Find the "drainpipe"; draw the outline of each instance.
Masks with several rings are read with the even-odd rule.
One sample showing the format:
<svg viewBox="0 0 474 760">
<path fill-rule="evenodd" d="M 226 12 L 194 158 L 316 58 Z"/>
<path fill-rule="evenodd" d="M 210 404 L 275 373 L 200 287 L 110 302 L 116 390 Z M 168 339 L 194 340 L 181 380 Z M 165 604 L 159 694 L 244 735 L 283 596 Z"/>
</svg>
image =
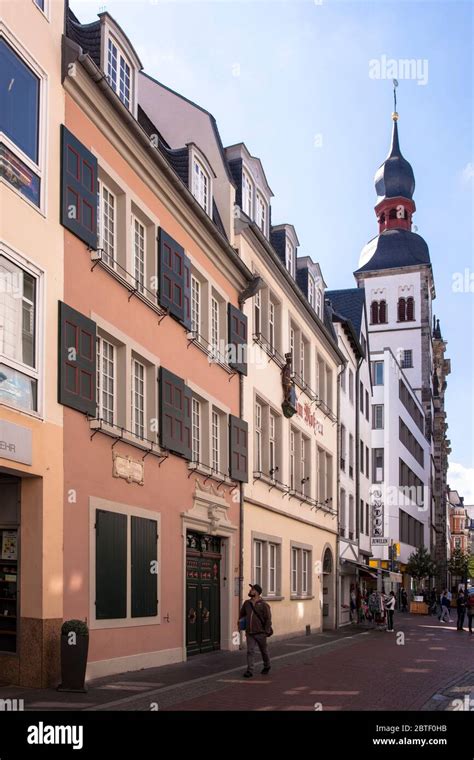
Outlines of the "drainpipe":
<svg viewBox="0 0 474 760">
<path fill-rule="evenodd" d="M 340 554 L 340 541 L 341 523 L 340 500 L 340 458 L 341 454 L 340 439 L 340 378 L 347 366 L 345 362 L 337 376 L 336 403 L 337 421 L 338 419 L 337 430 L 336 463 L 337 471 L 337 490 L 336 497 L 337 519 L 336 552 L 337 566 L 339 571 L 336 575 L 336 591 L 335 595 L 336 609 L 336 628 L 339 628 L 341 623 L 340 616 L 340 591 L 341 577 Z"/>
<path fill-rule="evenodd" d="M 359 560 L 360 525 L 360 511 L 359 507 L 360 497 L 360 448 L 359 431 L 360 395 L 359 380 L 360 368 L 363 361 L 363 357 L 360 357 L 357 364 L 355 380 L 356 387 L 355 390 L 355 411 L 356 415 L 355 426 L 356 454 L 355 458 L 356 476 L 355 480 L 356 486 L 356 496 L 355 500 L 356 518 L 356 530 L 358 553 L 357 559 Z M 358 577 L 358 570 L 357 572 L 357 579 Z"/>
</svg>

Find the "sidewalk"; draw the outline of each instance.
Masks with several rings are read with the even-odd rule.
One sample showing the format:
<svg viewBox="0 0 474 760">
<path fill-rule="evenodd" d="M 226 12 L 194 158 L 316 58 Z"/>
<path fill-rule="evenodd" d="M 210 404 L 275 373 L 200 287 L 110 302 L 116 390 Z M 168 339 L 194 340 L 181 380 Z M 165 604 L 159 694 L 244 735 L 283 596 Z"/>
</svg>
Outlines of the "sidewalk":
<svg viewBox="0 0 474 760">
<path fill-rule="evenodd" d="M 57 710 L 136 709 L 133 704 L 138 698 L 147 700 L 148 708 L 153 696 L 161 695 L 170 692 L 182 699 L 193 693 L 198 685 L 202 688 L 217 676 L 233 673 L 240 674 L 246 669 L 246 649 L 239 651 L 217 651 L 209 654 L 192 656 L 187 661 L 171 665 L 128 672 L 93 680 L 87 683 L 88 693 L 82 694 L 59 692 L 54 689 L 31 689 L 4 684 L 0 684 L 0 699 L 23 699 L 25 710 Z M 282 656 L 286 659 L 302 651 L 322 646 L 331 649 L 344 643 L 351 644 L 354 635 L 358 633 L 357 626 L 348 626 L 336 631 L 330 631 L 275 641 L 270 644 L 273 658 Z M 123 707 L 130 703 L 130 707 Z"/>
</svg>

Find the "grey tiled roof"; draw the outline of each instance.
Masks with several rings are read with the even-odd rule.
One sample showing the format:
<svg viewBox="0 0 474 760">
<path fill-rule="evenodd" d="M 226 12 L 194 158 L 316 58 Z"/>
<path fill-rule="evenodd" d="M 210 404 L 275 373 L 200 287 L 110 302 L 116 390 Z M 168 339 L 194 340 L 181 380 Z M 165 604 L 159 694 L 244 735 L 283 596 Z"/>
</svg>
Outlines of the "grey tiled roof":
<svg viewBox="0 0 474 760">
<path fill-rule="evenodd" d="M 386 269 L 426 264 L 430 264 L 429 248 L 423 238 L 417 234 L 407 230 L 399 229 L 390 229 L 385 231 L 368 243 L 363 252 L 369 254 L 370 258 L 355 273 L 374 271 Z"/>
<path fill-rule="evenodd" d="M 89 54 L 96 65 L 100 68 L 101 64 L 101 33 L 100 28 L 101 22 L 98 20 L 89 24 L 80 24 L 75 16 L 69 8 L 66 24 L 66 35 L 75 42 L 82 48 L 83 52 Z"/>
<path fill-rule="evenodd" d="M 362 321 L 363 309 L 365 298 L 365 292 L 363 288 L 352 288 L 348 289 L 325 291 L 325 298 L 330 300 L 333 307 L 334 311 L 351 321 L 357 336 L 360 336 Z"/>
<path fill-rule="evenodd" d="M 395 120 L 393 126 L 392 139 L 390 152 L 387 158 L 378 169 L 375 176 L 375 186 L 378 197 L 383 198 L 403 197 L 408 199 L 412 198 L 415 187 L 415 180 L 413 170 L 410 164 L 401 154 L 399 143 L 397 121 Z"/>
</svg>

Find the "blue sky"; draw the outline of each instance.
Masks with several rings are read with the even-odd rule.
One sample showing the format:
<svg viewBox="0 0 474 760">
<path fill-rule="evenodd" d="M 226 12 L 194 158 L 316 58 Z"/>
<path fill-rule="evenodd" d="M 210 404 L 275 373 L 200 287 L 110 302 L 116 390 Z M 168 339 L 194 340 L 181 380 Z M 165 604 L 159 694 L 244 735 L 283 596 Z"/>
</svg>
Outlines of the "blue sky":
<svg viewBox="0 0 474 760">
<path fill-rule="evenodd" d="M 209 110 L 216 118 L 224 146 L 244 140 L 251 153 L 261 159 L 273 193 L 272 221 L 294 223 L 301 244 L 299 252 L 320 262 L 329 289 L 355 286 L 353 276 L 362 246 L 376 234 L 374 173 L 388 152 L 391 128 L 392 92 L 390 70 L 381 72 L 381 78 L 370 78 L 370 60 L 418 60 L 418 72 L 414 79 L 398 72 L 398 102 L 400 143 L 403 154 L 412 164 L 416 179 L 414 223 L 429 245 L 436 284 L 435 314 L 439 317 L 452 368 L 447 390 L 448 434 L 452 447 L 448 483 L 465 495 L 465 503 L 474 504 L 474 396 L 473 392 L 474 316 L 473 192 L 474 185 L 473 124 L 473 4 L 469 2 L 421 2 L 389 0 L 343 2 L 327 0 L 261 0 L 208 2 L 171 0 L 92 2 L 88 0 L 71 0 L 71 6 L 83 23 L 93 21 L 98 11 L 107 10 L 121 25 L 138 52 L 146 72 Z M 473 280 L 461 293 L 452 286 L 457 273 L 465 274 Z"/>
</svg>

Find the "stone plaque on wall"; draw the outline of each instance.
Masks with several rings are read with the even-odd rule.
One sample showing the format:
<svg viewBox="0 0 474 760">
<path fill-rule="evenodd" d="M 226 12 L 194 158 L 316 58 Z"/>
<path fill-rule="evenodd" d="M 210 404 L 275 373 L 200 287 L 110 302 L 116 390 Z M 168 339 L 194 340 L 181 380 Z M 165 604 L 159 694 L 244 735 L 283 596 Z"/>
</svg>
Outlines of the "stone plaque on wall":
<svg viewBox="0 0 474 760">
<path fill-rule="evenodd" d="M 140 485 L 144 485 L 144 462 L 141 460 L 135 460 L 128 456 L 126 456 L 113 452 L 113 476 L 125 479 L 130 483 L 136 483 Z"/>
</svg>

